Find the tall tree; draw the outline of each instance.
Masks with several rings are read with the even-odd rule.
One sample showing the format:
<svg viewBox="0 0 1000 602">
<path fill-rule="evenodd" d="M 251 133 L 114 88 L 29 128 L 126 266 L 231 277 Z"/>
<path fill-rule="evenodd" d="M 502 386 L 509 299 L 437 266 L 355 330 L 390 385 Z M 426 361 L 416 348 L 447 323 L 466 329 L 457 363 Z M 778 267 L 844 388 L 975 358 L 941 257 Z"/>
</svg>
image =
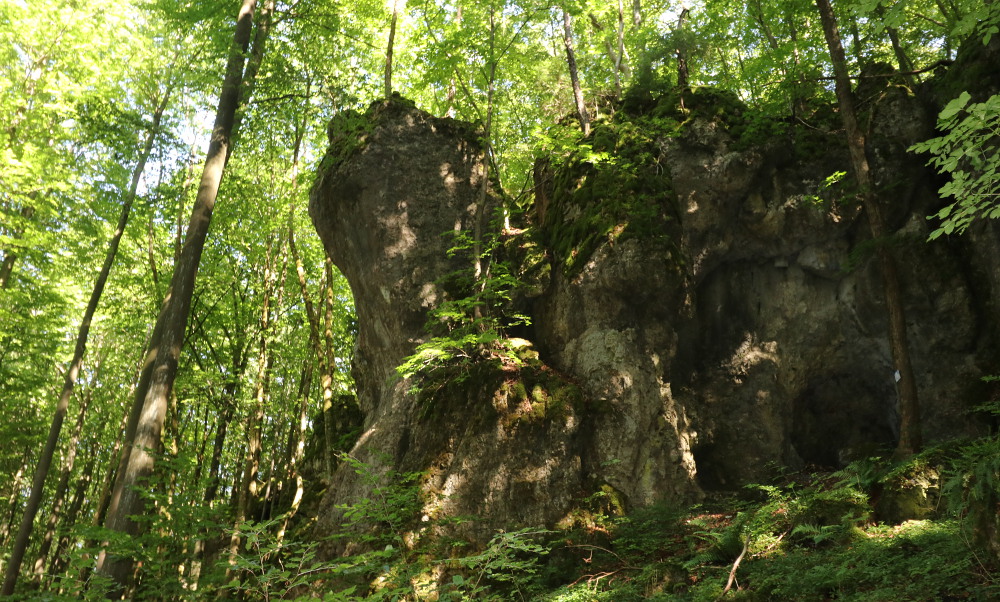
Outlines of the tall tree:
<svg viewBox="0 0 1000 602">
<path fill-rule="evenodd" d="M 25 508 L 19 531 L 6 570 L 4 583 L 0 594 L 7 595 L 13 593 L 17 578 L 31 534 L 33 525 L 44 491 L 44 486 L 58 442 L 62 426 L 83 361 L 93 319 L 117 255 L 118 249 L 128 221 L 141 177 L 159 132 L 160 123 L 171 93 L 168 86 L 153 114 L 152 126 L 148 133 L 138 161 L 132 172 L 131 182 L 124 201 L 116 229 L 109 244 L 104 263 L 98 275 L 80 326 L 73 358 L 66 372 L 62 389 L 46 442 L 36 467 L 31 494 Z"/>
<path fill-rule="evenodd" d="M 153 473 L 154 462 L 153 451 L 159 447 L 167 407 L 176 375 L 179 357 L 201 256 L 228 156 L 236 113 L 240 103 L 240 94 L 257 1 L 243 0 L 238 14 L 209 147 L 200 183 L 179 262 L 175 266 L 170 286 L 154 330 L 159 332 L 155 360 L 151 368 L 148 390 L 137 392 L 135 407 L 142 408 L 133 414 L 137 419 L 130 452 L 116 479 L 115 492 L 107 519 L 107 527 L 123 533 L 138 534 L 143 526 L 132 517 L 146 514 L 146 499 L 135 489 Z M 107 547 L 101 552 L 97 568 L 115 581 L 118 595 L 123 594 L 130 585 L 133 562 L 131 558 L 119 557 L 109 558 Z"/>
<path fill-rule="evenodd" d="M 574 47 L 572 18 L 568 10 L 563 8 L 562 12 L 563 22 L 563 39 L 571 81 L 574 102 L 583 136 L 589 135 L 590 129 L 590 119 L 586 106 L 579 77 Z"/>
<path fill-rule="evenodd" d="M 279 241 L 275 250 L 275 236 L 268 243 L 262 281 L 263 296 L 259 328 L 259 346 L 257 362 L 257 383 L 249 422 L 247 426 L 248 442 L 242 484 L 240 484 L 233 531 L 230 540 L 230 568 L 235 567 L 242 538 L 241 530 L 246 519 L 251 500 L 258 496 L 258 474 L 260 470 L 262 433 L 266 403 L 269 399 L 270 383 L 270 375 L 273 364 L 273 356 L 270 349 L 272 322 L 272 298 L 275 294 L 276 279 L 275 270 L 278 255 L 283 254 L 283 246 Z M 281 295 L 279 291 L 276 307 L 281 305 Z"/>
<path fill-rule="evenodd" d="M 897 456 L 909 457 L 921 448 L 921 429 L 916 382 L 911 363 L 907 339 L 905 314 L 896 262 L 886 243 L 887 231 L 871 178 L 865 136 L 858 123 L 846 60 L 834 13 L 829 0 L 816 0 L 833 66 L 838 103 L 847 139 L 853 171 L 857 181 L 873 239 L 876 244 L 876 256 L 881 270 L 889 322 L 889 340 L 898 382 L 900 406 L 900 435 L 896 450 Z"/>
<path fill-rule="evenodd" d="M 392 0 L 392 8 L 389 33 L 387 45 L 384 76 L 384 96 L 387 98 L 391 96 L 392 92 L 393 53 L 398 21 L 400 2 L 406 0 Z"/>
</svg>

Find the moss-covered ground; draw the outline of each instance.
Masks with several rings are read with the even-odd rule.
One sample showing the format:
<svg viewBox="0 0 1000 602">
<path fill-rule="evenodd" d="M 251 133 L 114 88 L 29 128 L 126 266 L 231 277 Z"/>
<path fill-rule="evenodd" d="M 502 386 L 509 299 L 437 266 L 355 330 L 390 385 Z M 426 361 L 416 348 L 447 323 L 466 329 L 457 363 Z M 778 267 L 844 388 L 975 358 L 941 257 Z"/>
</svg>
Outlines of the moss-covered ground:
<svg viewBox="0 0 1000 602">
<path fill-rule="evenodd" d="M 563 544 L 577 561 L 575 578 L 564 584 L 539 591 L 532 599 L 553 602 L 655 600 L 818 600 L 892 601 L 907 600 L 1000 600 L 1000 568 L 996 557 L 975 546 L 968 522 L 962 516 L 939 513 L 935 517 L 892 524 L 878 521 L 873 493 L 864 489 L 849 471 L 831 474 L 789 475 L 778 484 L 754 487 L 749 496 L 734 496 L 684 510 L 657 506 L 606 522 L 601 545 L 590 545 L 585 538 L 566 537 Z"/>
</svg>

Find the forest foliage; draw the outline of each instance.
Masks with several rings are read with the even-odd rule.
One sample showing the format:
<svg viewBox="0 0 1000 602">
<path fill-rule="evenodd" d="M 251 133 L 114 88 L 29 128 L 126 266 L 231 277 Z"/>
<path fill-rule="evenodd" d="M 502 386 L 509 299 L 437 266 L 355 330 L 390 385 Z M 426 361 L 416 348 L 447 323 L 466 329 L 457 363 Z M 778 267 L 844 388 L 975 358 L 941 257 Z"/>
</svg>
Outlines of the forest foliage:
<svg viewBox="0 0 1000 602">
<path fill-rule="evenodd" d="M 117 588 L 93 568 L 102 549 L 139 567 L 128 592 L 145 599 L 186 599 L 225 594 L 259 600 L 304 594 L 322 578 L 343 585 L 330 599 L 421 597 L 421 579 L 446 576 L 442 599 L 606 599 L 603 588 L 622 584 L 636 598 L 682 594 L 690 599 L 715 599 L 743 546 L 753 588 L 859 599 L 893 599 L 888 573 L 934 573 L 946 592 L 962 585 L 995 595 L 995 566 L 959 545 L 971 508 L 996 503 L 996 439 L 970 443 L 952 455 L 954 509 L 947 520 L 891 527 L 871 523 L 865 487 L 830 482 L 762 487 L 755 503 L 723 515 L 654 509 L 634 517 L 592 516 L 585 544 L 556 544 L 570 537 L 533 529 L 498 534 L 486 550 L 446 554 L 414 548 L 406 537 L 417 475 L 404 475 L 347 513 L 350 521 L 381 521 L 388 535 L 357 556 L 324 561 L 301 513 L 316 499 L 356 433 L 357 411 L 350 366 L 357 324 L 350 288 L 326 256 L 305 212 L 309 188 L 326 147 L 327 122 L 384 96 L 389 31 L 393 29 L 392 88 L 419 106 L 482 126 L 493 176 L 513 213 L 532 203 L 532 164 L 537 156 L 573 157 L 581 170 L 627 172 L 638 156 L 609 161 L 620 136 L 644 137 L 634 126 L 607 125 L 618 111 L 642 113 L 670 94 L 681 122 L 703 96 L 731 98 L 755 118 L 739 118 L 740 135 L 749 141 L 793 122 L 823 128 L 834 98 L 832 67 L 816 8 L 810 0 L 675 2 L 671 0 L 566 1 L 314 0 L 260 2 L 254 32 L 261 31 L 265 3 L 274 9 L 259 68 L 243 85 L 237 128 L 200 266 L 172 392 L 139 533 L 128 536 L 104 528 L 130 408 L 158 314 L 183 246 L 240 3 L 151 0 L 13 0 L 0 3 L 0 564 L 6 571 L 92 290 L 125 204 L 132 208 L 114 265 L 89 327 L 89 342 L 40 499 L 22 562 L 9 582 L 23 598 L 98 597 Z M 888 63 L 913 91 L 933 66 L 954 60 L 962 44 L 988 44 L 998 32 L 1000 5 L 972 0 L 843 0 L 834 6 L 854 76 L 875 63 Z M 997 217 L 999 97 L 978 98 L 958 90 L 939 117 L 938 136 L 916 146 L 945 177 L 937 236 L 962 233 L 975 218 Z M 409 376 L 425 368 L 430 355 L 460 356 L 466 348 L 494 342 L 511 323 L 477 307 L 505 304 L 520 282 L 511 267 L 498 263 L 479 298 L 456 300 L 439 311 L 449 326 L 402 369 Z M 581 143 L 566 47 L 569 35 L 593 135 Z M 455 249 L 493 258 L 500 242 L 460 240 Z M 594 228 L 608 230 L 607 215 L 632 206 L 595 208 Z M 823 565 L 793 584 L 782 580 L 821 556 Z M 818 503 L 837 507 L 821 520 L 808 514 Z M 660 539 L 648 542 L 644 520 L 656 522 Z M 577 574 L 583 551 L 594 571 Z M 678 552 L 649 558 L 652 548 Z M 782 539 L 793 547 L 778 559 Z M 643 195 L 642 181 L 628 194 Z"/>
</svg>

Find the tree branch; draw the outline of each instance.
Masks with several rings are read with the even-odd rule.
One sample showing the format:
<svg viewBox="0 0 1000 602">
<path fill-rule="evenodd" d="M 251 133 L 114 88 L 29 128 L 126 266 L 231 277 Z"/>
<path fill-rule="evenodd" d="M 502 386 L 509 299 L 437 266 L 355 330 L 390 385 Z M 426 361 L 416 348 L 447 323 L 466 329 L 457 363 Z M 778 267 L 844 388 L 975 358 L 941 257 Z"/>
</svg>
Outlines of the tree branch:
<svg viewBox="0 0 1000 602">
<path fill-rule="evenodd" d="M 885 78 L 921 74 L 935 69 L 942 66 L 948 66 L 952 65 L 954 61 L 945 59 L 942 59 L 923 69 L 902 72 L 900 71 L 894 71 L 890 73 L 886 73 L 866 75 L 849 76 L 849 79 L 855 80 L 866 79 Z M 819 81 L 831 81 L 837 78 L 834 76 L 823 76 L 815 79 Z"/>
</svg>

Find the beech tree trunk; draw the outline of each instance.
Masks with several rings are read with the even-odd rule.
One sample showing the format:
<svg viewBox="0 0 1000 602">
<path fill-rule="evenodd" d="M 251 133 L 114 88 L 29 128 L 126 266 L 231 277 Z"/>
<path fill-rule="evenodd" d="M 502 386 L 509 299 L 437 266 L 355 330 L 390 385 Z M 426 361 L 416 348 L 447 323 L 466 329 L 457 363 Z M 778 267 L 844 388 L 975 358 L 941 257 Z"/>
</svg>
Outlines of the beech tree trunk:
<svg viewBox="0 0 1000 602">
<path fill-rule="evenodd" d="M 262 432 L 265 406 L 269 397 L 271 367 L 273 359 L 270 352 L 271 302 L 274 291 L 276 277 L 274 269 L 275 257 L 273 240 L 269 245 L 263 277 L 263 291 L 257 371 L 257 382 L 252 415 L 247 429 L 249 433 L 247 454 L 245 460 L 244 478 L 240 491 L 233 531 L 230 541 L 230 571 L 236 564 L 236 559 L 242 539 L 241 533 L 242 525 L 246 520 L 251 499 L 258 495 L 258 473 L 260 469 Z"/>
<path fill-rule="evenodd" d="M 140 408 L 134 436 L 126 463 L 117 476 L 114 495 L 108 513 L 107 528 L 132 535 L 139 535 L 143 526 L 131 517 L 147 514 L 145 499 L 135 491 L 152 474 L 154 460 L 149 451 L 159 447 L 168 402 L 175 377 L 199 264 L 230 148 L 231 138 L 243 80 L 246 53 L 250 42 L 256 0 L 243 0 L 238 16 L 213 130 L 198 191 L 180 258 L 175 268 L 168 293 L 158 318 L 156 330 L 160 333 L 147 391 L 141 396 L 137 391 L 136 406 Z M 133 567 L 132 558 L 109 555 L 106 547 L 101 553 L 98 562 L 98 570 L 112 578 L 116 585 L 115 597 L 122 596 L 130 586 Z"/>
<path fill-rule="evenodd" d="M 575 105 L 582 131 L 585 136 L 589 135 L 590 129 L 590 121 L 588 112 L 586 108 L 579 78 L 574 48 L 572 24 L 572 17 L 566 9 L 563 9 L 564 42 L 567 58 L 567 62 L 570 75 Z"/>
<path fill-rule="evenodd" d="M 43 496 L 44 485 L 58 441 L 60 432 L 85 354 L 92 321 L 117 254 L 120 242 L 128 222 L 141 175 L 144 171 L 159 129 L 159 125 L 170 96 L 169 87 L 154 112 L 152 127 L 148 133 L 139 160 L 132 172 L 130 186 L 121 211 L 115 233 L 112 237 L 100 272 L 97 278 L 80 326 L 73 357 L 65 374 L 63 386 L 45 446 L 42 451 L 33 479 L 32 492 L 26 505 L 19 532 L 11 553 L 0 595 L 12 594 L 31 534 L 33 523 Z"/>
<path fill-rule="evenodd" d="M 299 509 L 304 493 L 304 485 L 301 473 L 301 465 L 304 455 L 306 436 L 308 429 L 308 403 L 312 384 L 313 362 L 307 358 L 304 362 L 298 392 L 299 403 L 298 414 L 298 425 L 294 432 L 294 447 L 287 467 L 290 480 L 294 480 L 295 488 L 292 501 L 276 537 L 278 545 L 282 543 L 289 522 Z"/>
<path fill-rule="evenodd" d="M 16 517 L 21 486 L 26 471 L 31 458 L 30 448 L 26 448 L 23 454 L 21 463 L 10 484 L 10 493 L 8 497 L 7 512 L 0 521 L 0 549 L 6 549 L 7 539 Z"/>
<path fill-rule="evenodd" d="M 689 69 L 686 49 L 683 42 L 678 41 L 675 51 L 677 62 L 677 83 L 681 98 L 681 105 L 683 109 L 683 99 L 684 93 L 689 84 Z M 679 15 L 675 33 L 679 35 L 683 30 L 686 19 L 689 13 L 689 9 L 684 8 Z"/>
<path fill-rule="evenodd" d="M 71 543 L 71 530 L 76 524 L 88 488 L 91 484 L 94 469 L 97 463 L 97 455 L 92 453 L 78 480 L 71 503 L 64 517 L 60 528 L 61 532 L 56 549 L 49 566 L 48 571 L 52 577 L 56 577 L 64 571 L 67 565 L 66 556 Z"/>
<path fill-rule="evenodd" d="M 322 395 L 322 426 L 325 447 L 331 445 L 333 437 L 333 426 L 330 419 L 332 412 L 327 413 L 327 408 L 332 406 L 334 365 L 327 352 L 327 347 L 324 343 L 325 337 L 325 327 L 322 336 L 319 309 L 314 304 L 308 289 L 305 271 L 295 243 L 295 236 L 293 218 L 294 214 L 290 213 L 288 231 L 289 249 L 294 262 L 308 321 L 310 326 L 310 341 L 319 364 L 320 374 L 320 383 Z M 324 471 L 328 477 L 333 471 L 333 459 L 331 449 L 327 449 L 323 455 Z M 322 298 L 326 298 L 326 284 L 321 289 L 320 294 Z"/>
<path fill-rule="evenodd" d="M 69 489 L 69 481 L 75 464 L 80 436 L 82 432 L 87 412 L 93 397 L 93 388 L 91 387 L 81 405 L 72 434 L 65 447 L 65 455 L 55 496 L 47 520 L 46 529 L 41 542 L 34 566 L 34 576 L 37 582 L 41 582 L 48 562 L 48 557 L 59 521 L 63 505 Z"/>
<path fill-rule="evenodd" d="M 622 87 L 621 76 L 630 77 L 630 69 L 627 62 L 625 52 L 625 43 L 624 32 L 625 32 L 623 0 L 618 0 L 618 16 L 617 31 L 617 49 L 615 65 L 615 76 L 616 94 L 620 99 L 622 92 Z"/>
<path fill-rule="evenodd" d="M 19 255 L 11 248 L 4 250 L 4 257 L 2 262 L 0 262 L 0 289 L 8 288 L 14 264 Z M 26 220 L 30 219 L 34 214 L 35 209 L 31 206 L 24 206 L 21 211 L 21 217 Z M 20 238 L 23 234 L 23 230 L 14 230 L 12 238 Z"/>
<path fill-rule="evenodd" d="M 385 98 L 390 98 L 392 91 L 392 86 L 391 79 L 393 64 L 393 50 L 398 18 L 398 5 L 400 0 L 393 0 L 392 5 L 392 11 L 388 41 L 387 46 L 384 77 L 384 92 Z"/>
<path fill-rule="evenodd" d="M 215 500 L 220 486 L 220 475 L 221 461 L 228 433 L 228 427 L 233 418 L 238 383 L 246 369 L 247 355 L 243 344 L 235 345 L 233 360 L 233 374 L 231 380 L 224 385 L 223 401 L 225 405 L 214 436 L 212 453 L 203 501 L 206 508 L 210 508 Z M 188 586 L 192 591 L 197 590 L 203 564 L 206 560 L 206 540 L 214 535 L 203 531 L 194 543 L 190 561 L 190 566 L 186 578 Z"/>
<path fill-rule="evenodd" d="M 456 77 L 454 73 L 453 73 L 450 79 L 446 100 L 447 107 L 446 116 L 449 117 L 455 117 L 456 111 L 454 105 L 457 92 Z M 463 16 L 463 10 L 461 2 L 456 2 L 455 11 L 455 22 L 457 27 L 461 27 Z"/>
<path fill-rule="evenodd" d="M 837 98 L 846 133 L 852 165 L 858 184 L 876 248 L 876 256 L 881 269 L 889 321 L 889 340 L 898 382 L 900 410 L 900 436 L 896 451 L 897 457 L 908 457 L 919 451 L 921 444 L 921 431 L 917 390 L 909 353 L 901 289 L 895 260 L 885 242 L 886 230 L 878 199 L 874 192 L 866 150 L 866 142 L 857 120 L 845 55 L 834 14 L 829 0 L 816 0 L 834 69 Z"/>
</svg>

